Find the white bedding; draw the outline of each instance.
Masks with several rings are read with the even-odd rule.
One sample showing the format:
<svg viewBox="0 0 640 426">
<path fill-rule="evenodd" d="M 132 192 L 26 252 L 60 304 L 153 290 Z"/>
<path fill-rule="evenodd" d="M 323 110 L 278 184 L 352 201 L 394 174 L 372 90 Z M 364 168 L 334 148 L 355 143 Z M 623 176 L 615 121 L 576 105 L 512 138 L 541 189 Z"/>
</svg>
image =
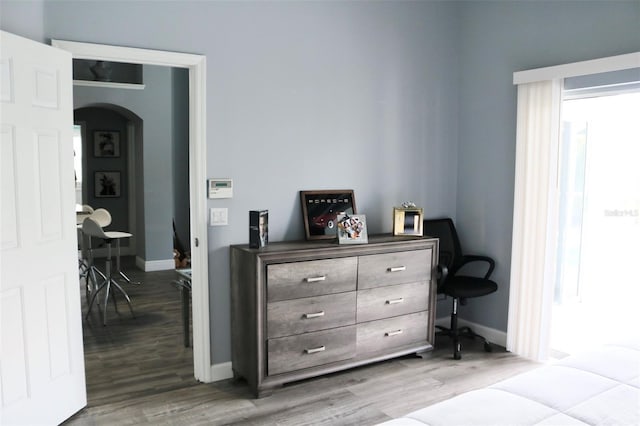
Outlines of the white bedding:
<svg viewBox="0 0 640 426">
<path fill-rule="evenodd" d="M 640 425 L 640 340 L 619 344 L 606 345 L 596 350 L 566 358 L 551 365 L 545 366 L 497 383 L 487 388 L 469 392 L 416 411 L 403 417 L 382 423 L 386 426 L 448 426 L 549 425 Z"/>
</svg>

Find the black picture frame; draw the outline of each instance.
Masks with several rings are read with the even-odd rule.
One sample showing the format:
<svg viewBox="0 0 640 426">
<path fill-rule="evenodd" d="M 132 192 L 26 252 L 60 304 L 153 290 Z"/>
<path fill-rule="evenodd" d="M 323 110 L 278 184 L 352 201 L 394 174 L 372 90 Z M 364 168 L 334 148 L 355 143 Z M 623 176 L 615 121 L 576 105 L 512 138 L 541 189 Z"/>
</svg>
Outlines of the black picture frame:
<svg viewBox="0 0 640 426">
<path fill-rule="evenodd" d="M 94 145 L 94 157 L 99 158 L 115 158 L 120 157 L 120 132 L 116 131 L 109 131 L 101 130 L 99 131 L 94 131 L 93 135 Z"/>
<path fill-rule="evenodd" d="M 94 175 L 94 194 L 96 198 L 117 198 L 121 196 L 121 173 L 118 171 L 96 171 Z"/>
<path fill-rule="evenodd" d="M 353 190 L 304 190 L 300 192 L 300 196 L 305 232 L 305 236 L 307 240 L 324 240 L 337 238 L 337 223 L 336 219 L 338 214 L 345 214 L 349 215 L 357 213 L 354 192 Z"/>
</svg>

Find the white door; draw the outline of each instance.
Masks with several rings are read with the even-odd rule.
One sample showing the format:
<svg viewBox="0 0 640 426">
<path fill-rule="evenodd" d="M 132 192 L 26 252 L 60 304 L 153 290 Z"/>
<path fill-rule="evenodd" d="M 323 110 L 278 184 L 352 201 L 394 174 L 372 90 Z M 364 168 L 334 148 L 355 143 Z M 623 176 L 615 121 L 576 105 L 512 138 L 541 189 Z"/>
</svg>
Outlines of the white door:
<svg viewBox="0 0 640 426">
<path fill-rule="evenodd" d="M 70 53 L 0 31 L 0 108 L 1 119 L 0 160 L 1 173 L 0 282 L 0 372 L 1 424 L 58 424 L 86 405 L 86 392 L 84 372 L 75 215 L 72 132 L 73 127 L 71 73 L 72 60 Z"/>
</svg>

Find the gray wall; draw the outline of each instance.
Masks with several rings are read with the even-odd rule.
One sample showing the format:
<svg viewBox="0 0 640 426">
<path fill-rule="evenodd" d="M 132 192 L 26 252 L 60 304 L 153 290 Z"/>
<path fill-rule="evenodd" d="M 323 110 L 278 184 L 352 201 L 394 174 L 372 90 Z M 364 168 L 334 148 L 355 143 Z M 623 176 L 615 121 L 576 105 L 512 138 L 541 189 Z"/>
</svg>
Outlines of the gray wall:
<svg viewBox="0 0 640 426">
<path fill-rule="evenodd" d="M 209 207 L 229 207 L 230 226 L 210 228 L 209 241 L 214 363 L 230 359 L 228 245 L 248 241 L 248 210 L 269 208 L 271 241 L 304 237 L 297 191 L 304 189 L 354 188 L 359 212 L 366 214 L 372 232 L 391 232 L 391 207 L 409 199 L 425 207 L 430 215 L 454 214 L 457 144 L 457 55 L 453 53 L 457 44 L 456 8 L 454 3 L 398 2 L 129 2 L 123 14 L 121 2 L 45 2 L 45 37 L 196 53 L 207 55 L 207 102 L 208 174 L 212 177 L 233 177 L 236 195 L 230 200 L 210 200 Z"/>
<path fill-rule="evenodd" d="M 366 214 L 372 232 L 391 232 L 391 207 L 409 199 L 424 207 L 427 217 L 456 216 L 465 246 L 497 257 L 500 292 L 463 308 L 462 316 L 506 331 L 515 141 L 515 90 L 511 83 L 513 71 L 640 50 L 637 37 L 639 2 L 334 2 L 128 2 L 124 14 L 121 2 L 45 2 L 43 34 L 47 37 L 195 53 L 207 55 L 207 100 L 208 176 L 234 178 L 234 199 L 209 201 L 209 207 L 229 207 L 230 226 L 210 228 L 209 241 L 214 363 L 229 361 L 229 291 L 228 244 L 247 242 L 247 210 L 270 209 L 270 236 L 273 241 L 304 237 L 297 192 L 302 189 L 354 188 L 359 212 Z M 440 305 L 438 316 L 446 316 L 449 305 Z"/>
<path fill-rule="evenodd" d="M 171 160 L 173 167 L 173 217 L 175 221 L 177 233 L 180 239 L 185 246 L 185 250 L 189 251 L 190 237 L 190 227 L 189 208 L 190 202 L 189 189 L 189 73 L 187 69 L 174 68 L 171 72 L 172 102 L 172 113 L 173 131 L 172 156 Z"/>
<path fill-rule="evenodd" d="M 0 29 L 43 43 L 48 43 L 48 36 L 45 35 L 44 20 L 44 4 L 45 0 L 35 0 L 27 1 L 13 0 L 9 1 L 5 0 L 0 0 Z"/>
<path fill-rule="evenodd" d="M 130 111 L 142 120 L 142 145 L 137 146 L 138 150 L 135 161 L 136 173 L 144 183 L 144 191 L 136 190 L 136 213 L 137 221 L 136 228 L 138 244 L 136 250 L 138 256 L 147 261 L 166 260 L 173 258 L 172 221 L 174 204 L 173 195 L 174 184 L 173 179 L 173 106 L 172 73 L 170 67 L 144 66 L 145 90 L 137 90 L 87 87 L 79 86 L 74 87 L 74 108 L 90 105 L 103 104 L 116 105 Z"/>
</svg>

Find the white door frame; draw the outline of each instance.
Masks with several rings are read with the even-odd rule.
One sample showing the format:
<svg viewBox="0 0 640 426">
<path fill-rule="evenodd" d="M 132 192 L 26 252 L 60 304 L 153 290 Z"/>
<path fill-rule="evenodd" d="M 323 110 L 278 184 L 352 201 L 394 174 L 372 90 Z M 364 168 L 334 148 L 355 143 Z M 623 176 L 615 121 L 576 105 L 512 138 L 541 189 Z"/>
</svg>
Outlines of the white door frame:
<svg viewBox="0 0 640 426">
<path fill-rule="evenodd" d="M 208 242 L 206 208 L 206 57 L 201 55 L 87 43 L 52 39 L 52 46 L 71 52 L 74 59 L 87 59 L 185 68 L 189 69 L 189 171 L 191 235 L 192 285 L 193 346 L 194 366 L 194 375 L 197 380 L 207 383 L 224 377 L 213 377 L 210 344 L 210 322 L 208 272 Z"/>
</svg>

